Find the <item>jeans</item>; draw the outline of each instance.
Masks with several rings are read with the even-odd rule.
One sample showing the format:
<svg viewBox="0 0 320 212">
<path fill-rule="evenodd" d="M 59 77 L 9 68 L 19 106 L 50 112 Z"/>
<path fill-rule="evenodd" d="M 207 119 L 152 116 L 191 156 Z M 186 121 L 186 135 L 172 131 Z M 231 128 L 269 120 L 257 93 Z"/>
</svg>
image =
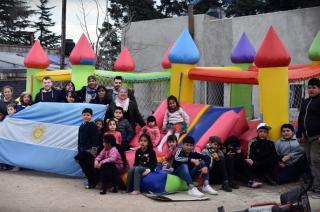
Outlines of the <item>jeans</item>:
<svg viewBox="0 0 320 212">
<path fill-rule="evenodd" d="M 148 167 L 139 166 L 135 166 L 131 168 L 130 168 L 128 172 L 127 183 L 127 187 L 128 191 L 133 191 L 131 190 L 140 191 L 140 186 L 142 175 L 142 174 L 147 168 Z"/>
<path fill-rule="evenodd" d="M 107 187 L 107 184 L 110 183 L 114 187 L 116 187 L 120 185 L 121 180 L 120 176 L 119 171 L 116 167 L 114 163 L 104 163 L 99 170 L 100 180 L 102 184 L 102 190 L 105 191 L 106 191 Z"/>
<path fill-rule="evenodd" d="M 200 163 L 199 165 L 194 167 L 190 170 L 189 169 L 188 164 L 183 164 L 178 167 L 173 173 L 175 175 L 181 178 L 185 181 L 186 181 L 188 185 L 193 184 L 193 180 L 197 178 L 201 173 L 201 169 L 205 167 L 206 167 L 206 165 L 204 161 L 200 161 Z M 203 180 L 207 180 L 209 179 L 209 175 L 207 172 L 206 174 L 202 174 L 201 177 Z"/>
<path fill-rule="evenodd" d="M 305 140 L 303 145 L 305 150 L 308 161 L 309 161 L 311 170 L 314 177 L 314 183 L 312 183 L 316 186 L 320 185 L 320 143 L 316 140 L 320 137 L 319 136 L 315 136 L 313 137 L 305 137 Z"/>
</svg>

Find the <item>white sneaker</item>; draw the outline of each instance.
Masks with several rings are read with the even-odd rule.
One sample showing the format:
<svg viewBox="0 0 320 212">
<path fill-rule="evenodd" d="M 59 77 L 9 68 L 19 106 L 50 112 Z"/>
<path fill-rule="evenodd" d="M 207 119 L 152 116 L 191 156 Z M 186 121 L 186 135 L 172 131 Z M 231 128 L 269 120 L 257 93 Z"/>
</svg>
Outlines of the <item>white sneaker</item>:
<svg viewBox="0 0 320 212">
<path fill-rule="evenodd" d="M 157 152 L 162 152 L 162 146 L 158 145 L 157 150 L 159 151 Z"/>
<path fill-rule="evenodd" d="M 188 190 L 188 195 L 191 195 L 189 196 L 200 198 L 206 196 L 204 194 L 199 191 L 196 187 L 192 187 L 194 188 Z"/>
<path fill-rule="evenodd" d="M 202 188 L 202 192 L 212 195 L 216 195 L 219 193 L 217 191 L 213 189 L 210 185 L 204 185 Z"/>
</svg>

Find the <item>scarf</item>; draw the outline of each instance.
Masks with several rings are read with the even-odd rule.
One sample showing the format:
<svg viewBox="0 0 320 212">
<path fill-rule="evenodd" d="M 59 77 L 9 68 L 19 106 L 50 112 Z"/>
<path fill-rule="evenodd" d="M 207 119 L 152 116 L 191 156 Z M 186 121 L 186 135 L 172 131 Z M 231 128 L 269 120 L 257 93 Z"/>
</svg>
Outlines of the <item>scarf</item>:
<svg viewBox="0 0 320 212">
<path fill-rule="evenodd" d="M 121 107 L 122 107 L 125 112 L 128 111 L 129 103 L 130 99 L 128 98 L 124 100 L 119 99 L 121 98 L 116 97 L 115 102 L 116 106 Z"/>
<path fill-rule="evenodd" d="M 86 91 L 85 102 L 88 103 L 92 100 L 90 99 L 94 99 L 96 96 L 96 90 L 98 86 L 96 86 L 96 87 L 92 89 L 87 86 L 86 87 Z"/>
</svg>

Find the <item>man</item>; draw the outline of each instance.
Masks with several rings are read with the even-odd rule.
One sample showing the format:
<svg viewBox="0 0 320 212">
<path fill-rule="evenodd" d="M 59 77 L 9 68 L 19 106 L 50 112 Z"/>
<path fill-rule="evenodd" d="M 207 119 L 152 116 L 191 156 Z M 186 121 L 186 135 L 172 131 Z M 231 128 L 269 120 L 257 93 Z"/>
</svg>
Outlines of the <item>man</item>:
<svg viewBox="0 0 320 212">
<path fill-rule="evenodd" d="M 96 97 L 96 92 L 98 85 L 97 81 L 95 76 L 91 75 L 87 77 L 87 86 L 84 86 L 80 89 L 82 90 L 76 91 L 76 92 L 79 102 L 83 102 L 88 103 L 93 99 Z"/>
<path fill-rule="evenodd" d="M 119 92 L 119 90 L 122 86 L 122 84 L 123 78 L 120 76 L 116 76 L 115 78 L 114 76 L 113 83 L 113 88 L 108 90 L 108 95 L 111 95 L 112 97 L 112 101 L 114 101 L 117 96 Z M 135 102 L 136 102 L 135 96 L 134 95 L 134 91 L 132 89 L 128 89 L 128 95 L 129 99 Z"/>
<path fill-rule="evenodd" d="M 37 95 L 36 95 L 34 103 L 41 102 L 61 102 L 61 93 L 59 90 L 55 90 L 52 86 L 53 85 L 51 77 L 45 76 L 42 81 L 42 85 L 43 87 L 40 91 Z"/>
<path fill-rule="evenodd" d="M 309 97 L 302 102 L 298 120 L 298 130 L 296 136 L 300 142 L 304 147 L 311 169 L 314 179 L 313 190 L 320 192 L 320 80 L 317 78 L 313 78 L 309 80 L 307 89 Z"/>
</svg>

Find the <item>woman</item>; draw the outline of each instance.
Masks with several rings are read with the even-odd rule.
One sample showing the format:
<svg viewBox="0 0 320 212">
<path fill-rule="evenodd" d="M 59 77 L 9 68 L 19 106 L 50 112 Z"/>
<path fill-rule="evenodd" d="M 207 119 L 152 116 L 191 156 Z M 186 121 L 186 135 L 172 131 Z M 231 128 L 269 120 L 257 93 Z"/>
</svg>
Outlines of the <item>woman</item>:
<svg viewBox="0 0 320 212">
<path fill-rule="evenodd" d="M 13 95 L 14 89 L 10 86 L 4 86 L 3 91 L 3 97 L 0 101 L 0 111 L 5 115 L 7 115 L 7 105 L 11 103 L 16 103 L 13 97 Z"/>
<path fill-rule="evenodd" d="M 73 82 L 72 81 L 68 81 L 65 86 L 61 92 L 62 103 L 63 102 L 67 102 L 67 101 L 66 97 L 69 92 L 75 92 L 75 87 Z M 77 99 L 78 98 L 75 98 L 75 102 Z"/>
<path fill-rule="evenodd" d="M 113 118 L 114 116 L 114 112 L 116 107 L 122 107 L 124 111 L 124 115 L 123 118 L 127 119 L 131 125 L 134 130 L 137 122 L 140 126 L 140 127 L 144 127 L 145 126 L 145 122 L 142 117 L 140 113 L 136 102 L 133 101 L 128 98 L 128 90 L 125 88 L 121 88 L 120 87 L 118 96 L 115 98 L 114 102 L 110 103 L 110 104 L 107 111 L 106 112 L 105 119 Z"/>
<path fill-rule="evenodd" d="M 103 86 L 101 85 L 97 87 L 95 98 L 90 100 L 90 103 L 97 104 L 109 105 L 110 104 L 112 100 L 111 99 L 107 94 L 107 89 Z"/>
</svg>

